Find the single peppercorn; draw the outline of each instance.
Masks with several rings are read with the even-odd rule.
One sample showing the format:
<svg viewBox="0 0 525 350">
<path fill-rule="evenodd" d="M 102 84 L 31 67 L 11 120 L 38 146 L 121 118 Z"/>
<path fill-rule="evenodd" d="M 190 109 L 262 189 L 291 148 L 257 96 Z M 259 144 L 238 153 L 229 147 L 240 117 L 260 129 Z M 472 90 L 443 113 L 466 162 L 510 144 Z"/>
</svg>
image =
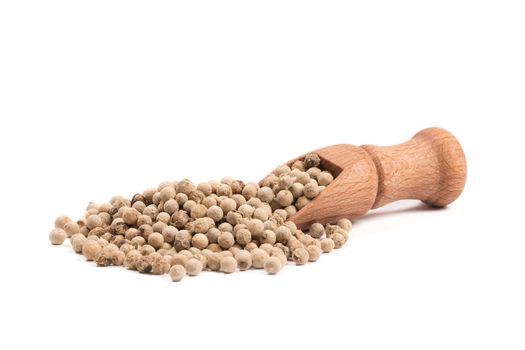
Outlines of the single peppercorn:
<svg viewBox="0 0 525 350">
<path fill-rule="evenodd" d="M 282 264 L 281 259 L 275 256 L 270 256 L 264 263 L 264 267 L 265 271 L 269 274 L 274 274 L 278 273 L 282 266 Z"/>
<path fill-rule="evenodd" d="M 137 261 L 135 265 L 136 270 L 141 273 L 150 273 L 152 269 L 152 265 L 150 259 L 149 260 L 147 256 L 141 256 Z"/>
<path fill-rule="evenodd" d="M 300 247 L 293 250 L 292 257 L 292 258 L 296 264 L 297 265 L 303 265 L 308 261 L 309 257 L 308 251 L 304 248 Z"/>
<path fill-rule="evenodd" d="M 215 222 L 219 221 L 223 218 L 224 212 L 223 214 L 223 210 L 220 206 L 214 205 L 207 209 L 207 211 L 206 215 L 210 218 L 214 220 Z"/>
<path fill-rule="evenodd" d="M 328 172 L 321 172 L 317 177 L 318 182 L 320 186 L 327 186 L 334 180 L 333 175 Z"/>
<path fill-rule="evenodd" d="M 177 282 L 181 281 L 186 274 L 186 270 L 184 266 L 180 265 L 173 265 L 169 271 L 169 274 L 172 280 L 172 281 Z"/>
<path fill-rule="evenodd" d="M 342 247 L 343 246 L 345 242 L 345 238 L 344 235 L 339 232 L 334 232 L 336 233 L 332 234 L 330 238 L 333 240 L 334 244 L 334 248 L 338 249 Z"/>
<path fill-rule="evenodd" d="M 86 226 L 91 230 L 98 227 L 101 227 L 103 224 L 102 220 L 99 215 L 95 214 L 87 217 L 86 222 Z"/>
<path fill-rule="evenodd" d="M 322 249 L 316 245 L 314 244 L 310 245 L 308 245 L 306 249 L 308 253 L 308 261 L 310 262 L 314 262 L 318 260 L 319 259 L 322 252 Z"/>
<path fill-rule="evenodd" d="M 201 272 L 203 268 L 203 264 L 200 260 L 195 258 L 191 258 L 186 262 L 185 266 L 187 274 L 191 276 L 197 276 Z"/>
<path fill-rule="evenodd" d="M 64 229 L 67 223 L 72 221 L 68 216 L 62 215 L 55 219 L 54 225 L 56 229 L 57 228 Z"/>
<path fill-rule="evenodd" d="M 230 198 L 223 198 L 219 205 L 223 212 L 223 215 L 228 213 L 232 210 L 234 210 L 237 208 L 237 204 L 234 199 Z"/>
<path fill-rule="evenodd" d="M 235 258 L 237 261 L 238 266 L 240 271 L 244 271 L 250 269 L 252 265 L 252 257 L 251 253 L 247 250 L 240 250 L 235 254 Z"/>
<path fill-rule="evenodd" d="M 350 231 L 350 230 L 352 227 L 352 223 L 349 219 L 343 218 L 337 221 L 337 225 L 346 231 Z"/>
<path fill-rule="evenodd" d="M 276 234 L 274 231 L 270 230 L 265 230 L 260 236 L 260 242 L 263 244 L 269 244 L 271 245 L 275 244 L 276 240 Z"/>
<path fill-rule="evenodd" d="M 66 233 L 68 237 L 70 237 L 75 234 L 80 232 L 80 227 L 78 223 L 73 221 L 71 221 L 64 224 L 64 230 Z"/>
<path fill-rule="evenodd" d="M 285 189 L 278 192 L 276 198 L 277 203 L 283 207 L 290 206 L 293 202 L 294 198 L 293 194 L 289 190 Z"/>
<path fill-rule="evenodd" d="M 221 232 L 221 233 L 218 238 L 217 241 L 221 248 L 225 249 L 229 249 L 235 242 L 235 240 L 233 234 L 229 232 Z"/>
<path fill-rule="evenodd" d="M 257 195 L 257 199 L 258 197 L 261 201 L 269 203 L 273 200 L 275 196 L 273 190 L 269 187 L 262 187 L 258 190 Z"/>
<path fill-rule="evenodd" d="M 235 233 L 235 236 L 236 242 L 242 246 L 244 246 L 250 242 L 252 238 L 251 232 L 247 229 L 241 228 Z"/>
<path fill-rule="evenodd" d="M 315 182 L 310 182 L 306 184 L 303 189 L 304 196 L 309 199 L 313 199 L 314 198 L 320 193 L 318 184 Z"/>
<path fill-rule="evenodd" d="M 203 249 L 205 249 L 208 245 L 208 240 L 207 236 L 202 233 L 197 233 L 192 237 L 191 242 L 192 246 L 202 250 Z"/>
<path fill-rule="evenodd" d="M 318 223 L 315 223 L 310 226 L 309 231 L 310 236 L 317 239 L 321 238 L 324 233 L 324 227 L 322 224 Z"/>
<path fill-rule="evenodd" d="M 264 266 L 264 262 L 269 258 L 269 254 L 264 250 L 260 248 L 255 248 L 250 252 L 252 256 L 252 264 L 254 268 L 259 269 L 263 268 Z"/>
<path fill-rule="evenodd" d="M 83 245 L 82 248 L 82 253 L 86 259 L 86 260 L 91 261 L 92 261 L 96 260 L 102 249 L 101 245 L 97 241 L 91 240 L 86 240 Z"/>
<path fill-rule="evenodd" d="M 162 245 L 164 242 L 164 236 L 160 233 L 156 232 L 152 232 L 148 237 L 147 239 L 149 245 L 156 249 L 159 249 Z"/>
<path fill-rule="evenodd" d="M 237 267 L 237 260 L 231 256 L 226 256 L 221 258 L 220 263 L 220 271 L 226 273 L 234 273 Z"/>
<path fill-rule="evenodd" d="M 50 242 L 54 245 L 59 245 L 63 244 L 67 237 L 66 231 L 64 229 L 60 228 L 55 228 L 50 232 L 49 237 Z"/>
<path fill-rule="evenodd" d="M 136 264 L 138 261 L 142 256 L 142 255 L 139 251 L 135 249 L 128 252 L 124 260 L 124 266 L 129 269 L 134 270 L 136 269 Z"/>
<path fill-rule="evenodd" d="M 86 240 L 87 240 L 85 236 L 83 234 L 79 233 L 75 234 L 71 237 L 70 242 L 74 251 L 77 253 L 81 253 L 82 251 L 82 247 Z"/>
<path fill-rule="evenodd" d="M 170 269 L 171 265 L 171 259 L 168 258 L 170 257 L 166 257 L 162 256 L 157 258 L 153 261 L 152 266 L 151 272 L 154 274 L 161 275 L 168 273 Z"/>
<path fill-rule="evenodd" d="M 305 169 L 308 169 L 314 167 L 318 167 L 321 163 L 321 161 L 319 157 L 316 153 L 309 153 L 305 155 L 304 161 L 304 165 Z"/>
<path fill-rule="evenodd" d="M 123 251 L 119 250 L 114 252 L 113 252 L 111 256 L 111 261 L 112 265 L 119 266 L 123 265 L 126 255 Z"/>
</svg>

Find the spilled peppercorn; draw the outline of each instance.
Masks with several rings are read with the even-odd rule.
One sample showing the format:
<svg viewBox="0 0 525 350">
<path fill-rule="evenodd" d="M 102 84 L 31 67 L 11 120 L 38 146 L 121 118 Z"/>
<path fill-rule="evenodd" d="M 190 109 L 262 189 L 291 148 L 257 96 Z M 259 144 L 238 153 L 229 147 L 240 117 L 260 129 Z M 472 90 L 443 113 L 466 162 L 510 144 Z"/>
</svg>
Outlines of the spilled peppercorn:
<svg viewBox="0 0 525 350">
<path fill-rule="evenodd" d="M 173 281 L 181 281 L 185 275 L 195 276 L 206 270 L 223 272 L 228 274 L 238 270 L 263 269 L 269 274 L 277 274 L 289 260 L 301 265 L 318 260 L 322 254 L 342 247 L 348 239 L 352 223 L 347 219 L 341 219 L 334 225 L 312 224 L 307 232 L 298 229 L 290 218 L 323 191 L 335 179 L 331 173 L 323 169 L 321 160 L 316 153 L 309 153 L 302 159 L 294 162 L 291 167 L 286 165 L 279 166 L 259 183 L 245 183 L 227 176 L 219 182 L 213 181 L 194 184 L 188 179 L 172 182 L 163 182 L 158 186 L 136 194 L 130 199 L 116 195 L 107 203 L 99 204 L 89 203 L 83 218 L 75 222 L 63 214 L 55 220 L 55 227 L 48 236 L 52 244 L 59 245 L 69 238 L 73 250 L 99 266 L 121 265 L 130 270 L 161 275 L 168 274 Z"/>
</svg>

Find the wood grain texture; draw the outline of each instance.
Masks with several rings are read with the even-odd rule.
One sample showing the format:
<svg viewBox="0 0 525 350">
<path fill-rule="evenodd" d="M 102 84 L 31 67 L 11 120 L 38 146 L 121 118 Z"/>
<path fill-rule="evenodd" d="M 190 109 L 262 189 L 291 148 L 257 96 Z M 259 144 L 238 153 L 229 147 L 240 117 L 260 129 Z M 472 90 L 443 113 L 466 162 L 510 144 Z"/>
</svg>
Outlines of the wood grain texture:
<svg viewBox="0 0 525 350">
<path fill-rule="evenodd" d="M 342 144 L 331 146 L 313 151 L 321 157 L 322 167 L 334 173 L 335 179 L 322 193 L 291 218 L 299 228 L 307 228 L 311 223 L 318 222 L 325 224 L 334 222 L 341 218 L 356 218 L 364 215 L 370 210 L 400 199 L 418 199 L 432 206 L 445 206 L 457 199 L 465 185 L 467 172 L 465 156 L 460 144 L 452 134 L 440 128 L 429 128 L 419 132 L 409 141 L 400 145 L 383 147 L 371 145 L 357 146 Z M 298 159 L 302 159 L 304 155 L 287 162 L 288 166 Z"/>
<path fill-rule="evenodd" d="M 362 216 L 370 210 L 375 200 L 378 184 L 377 173 L 374 163 L 365 150 L 356 146 L 345 144 L 339 144 L 314 151 L 320 156 L 322 167 L 333 173 L 335 177 L 334 181 L 312 201 L 294 215 L 292 219 L 299 228 L 304 228 L 315 222 L 319 222 L 324 224 L 334 222 L 343 217 L 349 218 Z M 287 164 L 292 165 L 294 159 Z"/>
<path fill-rule="evenodd" d="M 430 205 L 442 207 L 451 203 L 460 196 L 465 184 L 467 171 L 465 157 L 460 144 L 452 134 L 445 130 L 438 128 L 428 128 L 418 133 L 409 141 L 400 145 L 384 147 L 369 145 L 362 146 L 370 155 L 376 166 L 379 180 L 377 197 L 372 208 L 377 208 L 399 199 L 418 199 Z"/>
</svg>

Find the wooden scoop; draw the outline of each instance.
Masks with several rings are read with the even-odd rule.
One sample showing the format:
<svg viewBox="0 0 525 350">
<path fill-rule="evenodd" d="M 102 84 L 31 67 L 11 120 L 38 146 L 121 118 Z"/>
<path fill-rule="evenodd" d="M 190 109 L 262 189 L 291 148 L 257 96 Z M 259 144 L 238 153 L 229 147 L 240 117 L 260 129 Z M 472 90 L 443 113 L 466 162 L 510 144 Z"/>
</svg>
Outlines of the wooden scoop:
<svg viewBox="0 0 525 350">
<path fill-rule="evenodd" d="M 335 177 L 334 181 L 310 203 L 296 213 L 291 219 L 302 230 L 315 222 L 332 223 L 341 218 L 356 218 L 364 215 L 371 209 L 378 208 L 399 199 L 418 199 L 432 206 L 441 207 L 448 205 L 458 198 L 464 188 L 467 172 L 465 156 L 461 146 L 455 137 L 446 130 L 438 128 L 428 128 L 419 132 L 409 141 L 399 145 L 382 147 L 371 145 L 358 146 L 343 144 L 334 145 L 314 151 L 321 159 L 321 167 L 331 172 Z M 295 161 L 304 158 L 304 155 L 288 162 L 289 167 Z"/>
</svg>

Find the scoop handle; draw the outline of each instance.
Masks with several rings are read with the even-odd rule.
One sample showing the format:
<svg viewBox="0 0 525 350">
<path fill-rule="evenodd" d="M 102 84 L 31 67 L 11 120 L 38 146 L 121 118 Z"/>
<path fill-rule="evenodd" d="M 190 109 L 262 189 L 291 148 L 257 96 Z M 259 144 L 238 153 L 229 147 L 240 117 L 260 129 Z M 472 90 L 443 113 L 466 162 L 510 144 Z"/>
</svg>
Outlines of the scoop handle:
<svg viewBox="0 0 525 350">
<path fill-rule="evenodd" d="M 394 146 L 383 146 L 367 145 L 361 146 L 370 156 L 375 164 L 378 176 L 378 192 L 372 208 L 377 208 L 399 199 L 418 199 L 432 206 L 442 207 L 448 205 L 458 198 L 465 186 L 467 171 L 465 155 L 459 142 L 450 132 L 440 128 L 428 128 L 418 132 L 410 141 Z"/>
</svg>

